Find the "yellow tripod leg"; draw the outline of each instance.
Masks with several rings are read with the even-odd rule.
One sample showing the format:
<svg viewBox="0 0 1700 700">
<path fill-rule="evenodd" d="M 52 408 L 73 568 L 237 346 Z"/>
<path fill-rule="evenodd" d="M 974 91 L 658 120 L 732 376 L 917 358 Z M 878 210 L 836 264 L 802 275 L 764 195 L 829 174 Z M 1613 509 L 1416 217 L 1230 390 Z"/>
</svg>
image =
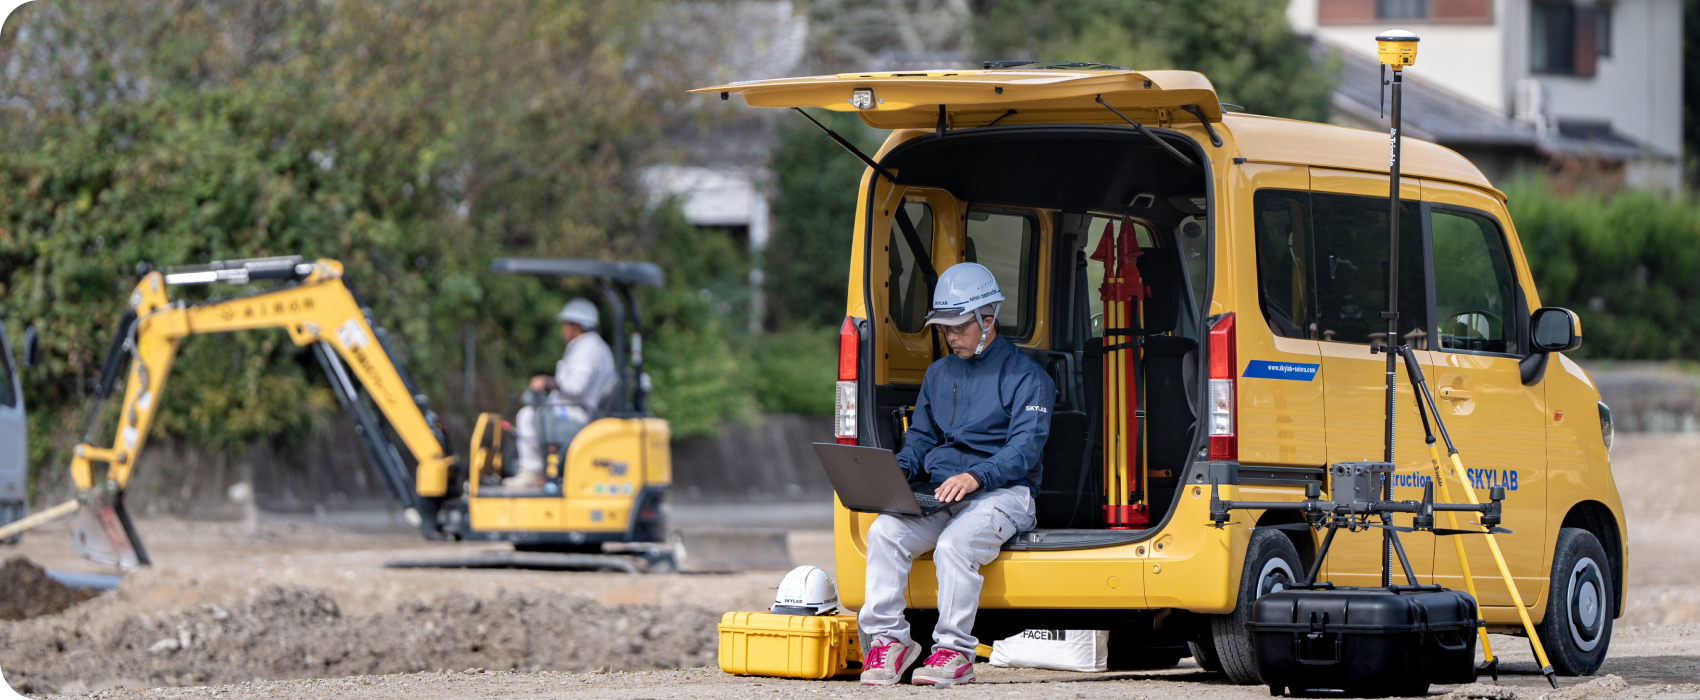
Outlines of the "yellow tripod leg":
<svg viewBox="0 0 1700 700">
<path fill-rule="evenodd" d="M 1452 537 L 1466 590 L 1473 599 L 1480 600 L 1474 584 L 1471 570 L 1461 536 L 1454 535 Z M 1448 503 L 1453 503 L 1441 466 L 1438 448 L 1431 442 L 1429 449 L 1436 484 L 1442 501 Z M 1492 663 L 1495 659 L 1485 627 L 1477 629 L 1484 656 L 1484 662 Z M 1447 510 L 1446 515 L 1449 529 L 1459 529 L 1455 513 Z"/>
<path fill-rule="evenodd" d="M 1489 532 L 1484 535 L 1521 620 L 1541 667 L 1541 672 L 1551 680 L 1551 664 L 1538 637 L 1536 630 L 1525 608 L 1520 595 L 1494 535 Z M 1479 501 L 1465 478 L 1465 472 L 1458 454 L 1455 452 L 1450 455 L 1455 475 L 1464 486 L 1464 492 L 1472 505 L 1478 505 Z"/>
<path fill-rule="evenodd" d="M 1106 373 L 1115 378 L 1113 422 L 1116 439 L 1115 461 L 1111 479 L 1114 490 L 1110 496 L 1110 504 L 1115 508 L 1111 511 L 1119 518 L 1120 506 L 1125 505 L 1126 493 L 1126 466 L 1127 436 L 1125 432 L 1125 414 L 1126 408 L 1125 395 L 1126 379 L 1123 374 L 1122 350 L 1117 349 L 1105 360 L 1114 369 Z M 1112 302 L 1118 328 L 1126 328 L 1123 319 L 1124 309 L 1121 301 Z M 1113 281 L 1118 284 L 1122 281 L 1118 278 Z"/>
<path fill-rule="evenodd" d="M 1103 354 L 1101 361 L 1102 375 L 1104 380 L 1103 409 L 1105 454 L 1103 463 L 1106 507 L 1105 525 L 1111 524 L 1110 518 L 1116 504 L 1116 494 L 1119 489 L 1116 479 L 1120 440 L 1119 420 L 1116 388 L 1119 384 L 1114 357 L 1115 351 Z M 1105 329 L 1111 328 L 1117 319 L 1115 301 L 1106 301 L 1104 305 Z M 1104 339 L 1106 345 L 1114 344 L 1114 337 L 1106 333 Z M 1115 283 L 1112 278 L 1108 283 Z"/>
</svg>

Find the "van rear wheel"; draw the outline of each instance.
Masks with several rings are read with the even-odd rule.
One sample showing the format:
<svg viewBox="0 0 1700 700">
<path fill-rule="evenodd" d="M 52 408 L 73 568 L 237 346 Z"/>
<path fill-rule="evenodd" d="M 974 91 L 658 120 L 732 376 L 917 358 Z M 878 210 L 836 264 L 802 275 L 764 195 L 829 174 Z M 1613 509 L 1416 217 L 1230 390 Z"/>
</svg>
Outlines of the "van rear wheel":
<svg viewBox="0 0 1700 700">
<path fill-rule="evenodd" d="M 1254 601 L 1263 595 L 1286 589 L 1300 580 L 1302 566 L 1297 550 L 1286 536 L 1275 530 L 1254 530 L 1249 543 L 1235 608 L 1231 613 L 1211 616 L 1210 622 L 1211 642 L 1214 648 L 1214 662 L 1231 682 L 1242 685 L 1261 684 L 1254 655 L 1251 634 L 1246 625 L 1251 618 Z M 1201 655 L 1198 659 L 1200 665 L 1208 669 L 1207 658 Z"/>
</svg>

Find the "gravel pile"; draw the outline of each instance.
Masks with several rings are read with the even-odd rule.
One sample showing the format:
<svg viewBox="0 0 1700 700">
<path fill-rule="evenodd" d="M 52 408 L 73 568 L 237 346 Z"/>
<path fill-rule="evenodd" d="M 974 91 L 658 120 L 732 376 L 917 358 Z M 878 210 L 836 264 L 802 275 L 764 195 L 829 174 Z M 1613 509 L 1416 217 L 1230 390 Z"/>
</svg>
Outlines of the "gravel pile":
<svg viewBox="0 0 1700 700">
<path fill-rule="evenodd" d="M 330 593 L 312 588 L 268 586 L 229 606 L 212 605 L 156 615 L 140 615 L 109 621 L 78 613 L 0 625 L 0 659 L 6 659 L 6 676 L 15 689 L 38 693 L 54 692 L 67 684 L 181 686 L 218 685 L 265 679 L 323 678 L 458 669 L 581 671 L 698 667 L 715 663 L 718 615 L 694 606 L 603 605 L 589 599 L 504 591 L 487 598 L 452 592 L 429 603 L 416 600 L 402 603 L 391 612 L 366 616 L 343 616 Z"/>
</svg>

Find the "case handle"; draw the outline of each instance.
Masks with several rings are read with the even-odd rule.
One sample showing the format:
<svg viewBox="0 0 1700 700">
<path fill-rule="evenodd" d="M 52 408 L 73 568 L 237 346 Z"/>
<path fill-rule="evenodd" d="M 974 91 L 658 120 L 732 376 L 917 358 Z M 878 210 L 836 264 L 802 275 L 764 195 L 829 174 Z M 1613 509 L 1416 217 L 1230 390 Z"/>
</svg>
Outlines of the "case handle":
<svg viewBox="0 0 1700 700">
<path fill-rule="evenodd" d="M 1464 640 L 1464 636 L 1455 632 L 1453 634 L 1457 635 L 1458 642 L 1455 644 L 1446 644 L 1444 640 L 1446 636 L 1443 632 L 1434 634 L 1434 639 L 1437 646 L 1446 651 L 1462 651 L 1469 645 Z"/>
<path fill-rule="evenodd" d="M 1294 633 L 1294 639 L 1295 649 L 1294 658 L 1300 665 L 1326 666 L 1340 664 L 1343 658 L 1342 643 L 1343 634 L 1332 634 L 1333 648 L 1333 654 L 1331 659 L 1317 658 L 1307 658 L 1305 654 L 1305 642 L 1307 638 L 1314 639 L 1321 635 Z"/>
</svg>

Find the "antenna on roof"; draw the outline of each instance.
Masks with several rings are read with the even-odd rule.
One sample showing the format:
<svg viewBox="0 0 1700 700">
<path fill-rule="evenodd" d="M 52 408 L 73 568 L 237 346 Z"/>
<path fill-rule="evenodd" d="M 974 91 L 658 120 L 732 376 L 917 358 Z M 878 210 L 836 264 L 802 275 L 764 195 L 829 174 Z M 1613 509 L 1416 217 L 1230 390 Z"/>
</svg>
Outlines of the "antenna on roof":
<svg viewBox="0 0 1700 700">
<path fill-rule="evenodd" d="M 1378 118 L 1386 118 L 1385 110 L 1386 88 L 1389 83 L 1386 77 L 1387 63 L 1379 63 L 1380 75 L 1378 85 Z"/>
</svg>

